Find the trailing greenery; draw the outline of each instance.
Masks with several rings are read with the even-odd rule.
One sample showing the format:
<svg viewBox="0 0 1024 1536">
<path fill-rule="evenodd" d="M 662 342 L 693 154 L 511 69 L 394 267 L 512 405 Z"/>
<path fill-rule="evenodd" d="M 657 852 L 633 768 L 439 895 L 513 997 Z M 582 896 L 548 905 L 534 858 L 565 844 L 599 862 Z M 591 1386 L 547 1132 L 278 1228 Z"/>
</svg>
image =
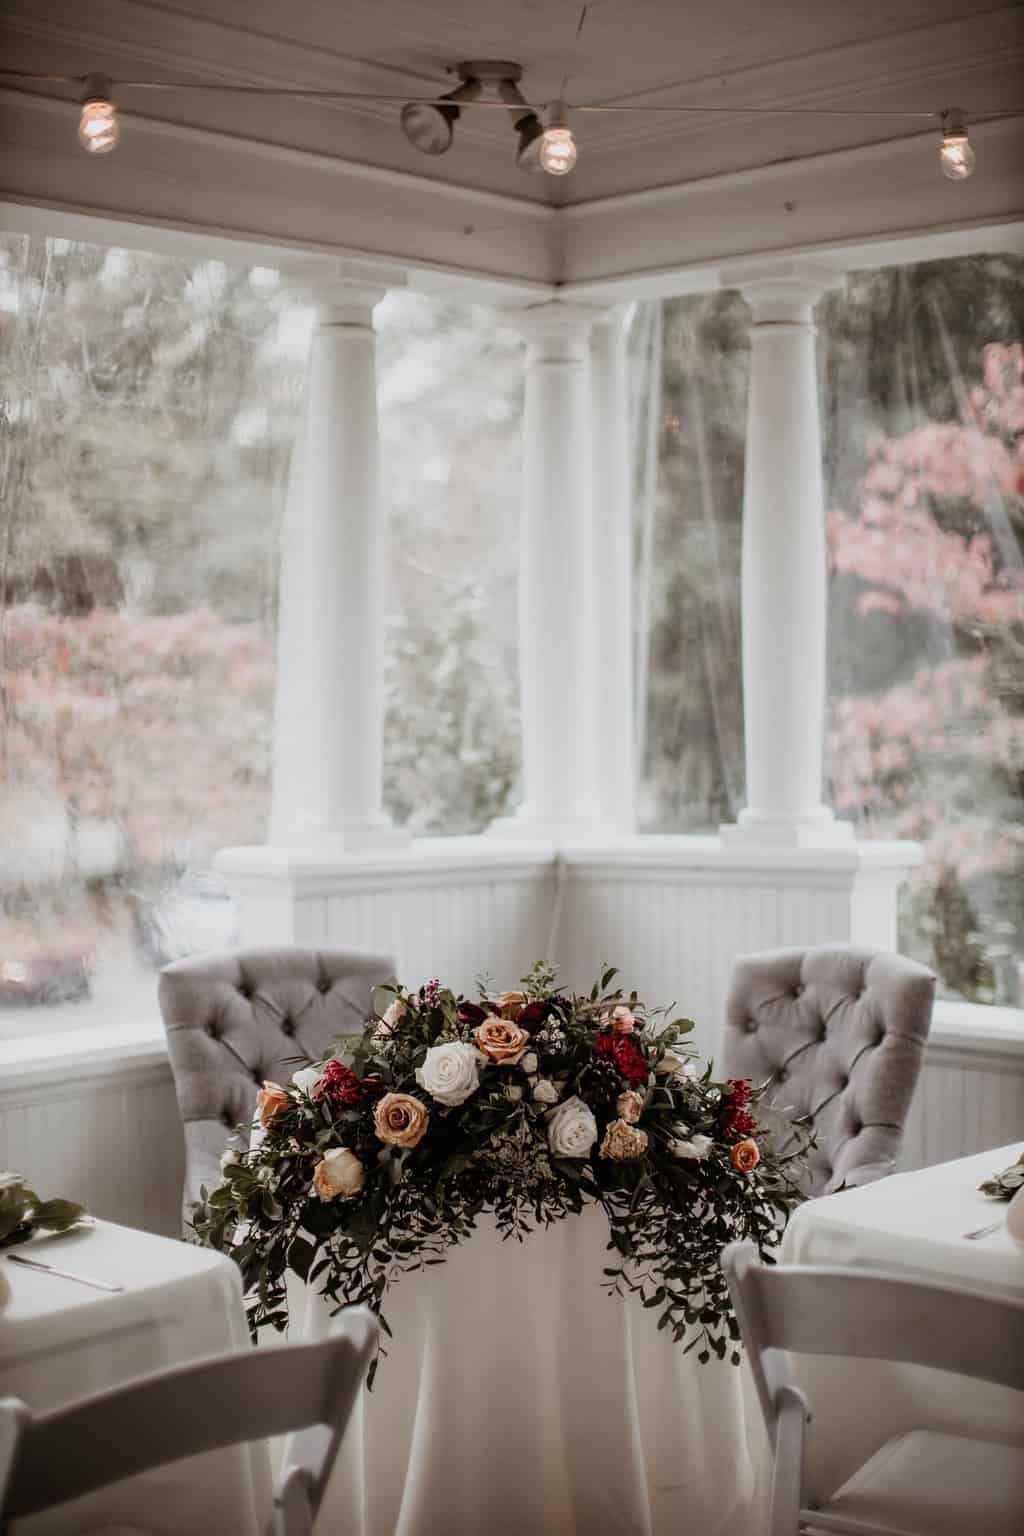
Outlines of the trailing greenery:
<svg viewBox="0 0 1024 1536">
<path fill-rule="evenodd" d="M 608 969 L 587 996 L 557 989 L 553 971 L 537 966 L 514 992 L 491 993 L 483 984 L 474 1003 L 432 981 L 414 993 L 394 984 L 389 1008 L 317 1067 L 299 1071 L 290 1089 L 267 1082 L 258 1097 L 263 1134 L 247 1153 L 225 1153 L 222 1185 L 203 1195 L 192 1216 L 197 1240 L 232 1255 L 243 1272 L 252 1330 L 287 1324 L 286 1277 L 289 1270 L 318 1289 L 336 1309 L 361 1302 L 382 1313 L 389 1289 L 408 1273 L 439 1263 L 489 1214 L 504 1240 L 526 1241 L 534 1231 L 599 1204 L 608 1222 L 609 1261 L 595 1281 L 619 1297 L 633 1294 L 658 1315 L 656 1324 L 706 1362 L 712 1355 L 738 1360 L 738 1330 L 718 1261 L 727 1242 L 750 1237 L 768 1261 L 789 1211 L 801 1197 L 798 1180 L 810 1138 L 802 1126 L 788 1126 L 779 1138 L 755 1119 L 760 1092 L 742 1080 L 718 1082 L 683 1043 L 694 1023 L 645 1008 L 635 993 L 611 990 L 616 972 Z"/>
<path fill-rule="evenodd" d="M 0 1249 L 15 1246 L 27 1241 L 37 1232 L 63 1233 L 79 1223 L 84 1215 L 84 1207 L 64 1199 L 41 1200 L 34 1190 L 28 1187 L 23 1176 L 7 1171 L 0 1171 Z"/>
</svg>

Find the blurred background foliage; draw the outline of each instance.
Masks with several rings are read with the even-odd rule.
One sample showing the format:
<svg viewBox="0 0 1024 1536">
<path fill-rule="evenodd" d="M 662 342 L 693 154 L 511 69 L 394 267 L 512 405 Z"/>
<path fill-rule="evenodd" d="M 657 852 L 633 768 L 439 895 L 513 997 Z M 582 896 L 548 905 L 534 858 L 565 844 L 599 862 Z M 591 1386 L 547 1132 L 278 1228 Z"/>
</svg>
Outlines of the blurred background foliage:
<svg viewBox="0 0 1024 1536">
<path fill-rule="evenodd" d="M 268 812 L 276 586 L 283 493 L 300 414 L 311 316 L 268 270 L 242 271 L 63 241 L 0 240 L 0 953 L 36 954 L 54 997 L 98 990 L 82 957 L 139 968 L 229 936 L 231 916 L 205 872 L 217 846 L 262 840 Z M 1024 262 L 996 255 L 851 275 L 818 314 L 831 557 L 829 798 L 868 835 L 920 837 L 928 853 L 904 912 L 904 947 L 936 965 L 949 995 L 1017 1004 L 1024 947 L 1024 665 L 1021 597 Z M 418 834 L 476 832 L 515 805 L 518 784 L 517 573 L 522 344 L 493 311 L 395 292 L 377 309 L 379 388 L 388 509 L 385 803 Z M 637 747 L 644 829 L 701 832 L 733 819 L 744 801 L 739 579 L 749 312 L 736 292 L 634 307 L 630 325 L 636 465 Z"/>
</svg>

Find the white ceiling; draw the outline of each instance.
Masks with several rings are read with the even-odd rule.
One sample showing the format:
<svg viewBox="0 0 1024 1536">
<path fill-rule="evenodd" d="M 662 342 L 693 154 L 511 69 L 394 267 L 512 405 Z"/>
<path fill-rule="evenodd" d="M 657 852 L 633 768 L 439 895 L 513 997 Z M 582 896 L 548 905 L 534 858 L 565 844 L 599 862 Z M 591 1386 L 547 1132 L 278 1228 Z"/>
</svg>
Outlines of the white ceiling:
<svg viewBox="0 0 1024 1536">
<path fill-rule="evenodd" d="M 445 67 L 465 57 L 498 56 L 522 62 L 526 95 L 539 104 L 556 94 L 566 74 L 570 101 L 660 105 L 684 102 L 738 108 L 737 117 L 580 116 L 575 123 L 581 154 L 577 170 L 563 181 L 523 175 L 512 165 L 513 134 L 502 112 L 463 114 L 452 150 L 439 160 L 419 155 L 403 140 L 392 105 L 351 107 L 184 96 L 124 98 L 129 109 L 450 182 L 539 200 L 570 203 L 703 178 L 915 132 L 899 119 L 776 117 L 739 112 L 747 105 L 819 105 L 936 110 L 953 103 L 986 112 L 1024 105 L 1024 6 L 1004 0 L 769 0 L 590 0 L 580 32 L 581 0 L 205 0 L 0 0 L 3 55 L 11 66 L 166 78 L 187 77 L 408 94 L 446 90 Z"/>
</svg>

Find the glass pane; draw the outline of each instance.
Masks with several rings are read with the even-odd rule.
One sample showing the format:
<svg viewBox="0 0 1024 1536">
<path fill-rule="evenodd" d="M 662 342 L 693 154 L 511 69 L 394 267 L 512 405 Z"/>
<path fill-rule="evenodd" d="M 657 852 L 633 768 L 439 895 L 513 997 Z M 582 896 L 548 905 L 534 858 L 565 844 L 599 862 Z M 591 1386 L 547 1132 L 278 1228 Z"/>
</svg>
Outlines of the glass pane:
<svg viewBox="0 0 1024 1536">
<path fill-rule="evenodd" d="M 934 967 L 947 997 L 1019 1006 L 1024 964 L 1024 321 L 1024 261 L 1012 256 L 977 257 L 853 274 L 821 309 L 827 454 L 826 473 L 831 551 L 829 760 L 833 803 L 867 837 L 913 837 L 924 845 L 925 863 L 911 878 L 901 922 L 901 947 Z"/>
</svg>

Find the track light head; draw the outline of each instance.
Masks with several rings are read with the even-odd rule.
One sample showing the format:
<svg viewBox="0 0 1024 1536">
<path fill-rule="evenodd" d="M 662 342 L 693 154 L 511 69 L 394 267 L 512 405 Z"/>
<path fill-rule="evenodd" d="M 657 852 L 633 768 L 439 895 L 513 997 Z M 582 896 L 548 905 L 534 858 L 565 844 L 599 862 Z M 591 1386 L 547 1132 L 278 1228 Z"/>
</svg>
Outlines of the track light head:
<svg viewBox="0 0 1024 1536">
<path fill-rule="evenodd" d="M 543 127 L 537 114 L 521 93 L 514 79 L 506 78 L 499 81 L 498 92 L 501 100 L 507 104 L 514 129 L 518 137 L 516 163 L 521 169 L 531 173 L 542 172 L 539 156 Z"/>
<path fill-rule="evenodd" d="M 415 102 L 404 105 L 401 114 L 401 128 L 411 144 L 422 153 L 437 155 L 445 153 L 452 145 L 454 124 L 460 116 L 460 104 L 477 100 L 483 91 L 480 79 L 467 78 L 457 89 L 441 97 L 435 103 Z"/>
</svg>

